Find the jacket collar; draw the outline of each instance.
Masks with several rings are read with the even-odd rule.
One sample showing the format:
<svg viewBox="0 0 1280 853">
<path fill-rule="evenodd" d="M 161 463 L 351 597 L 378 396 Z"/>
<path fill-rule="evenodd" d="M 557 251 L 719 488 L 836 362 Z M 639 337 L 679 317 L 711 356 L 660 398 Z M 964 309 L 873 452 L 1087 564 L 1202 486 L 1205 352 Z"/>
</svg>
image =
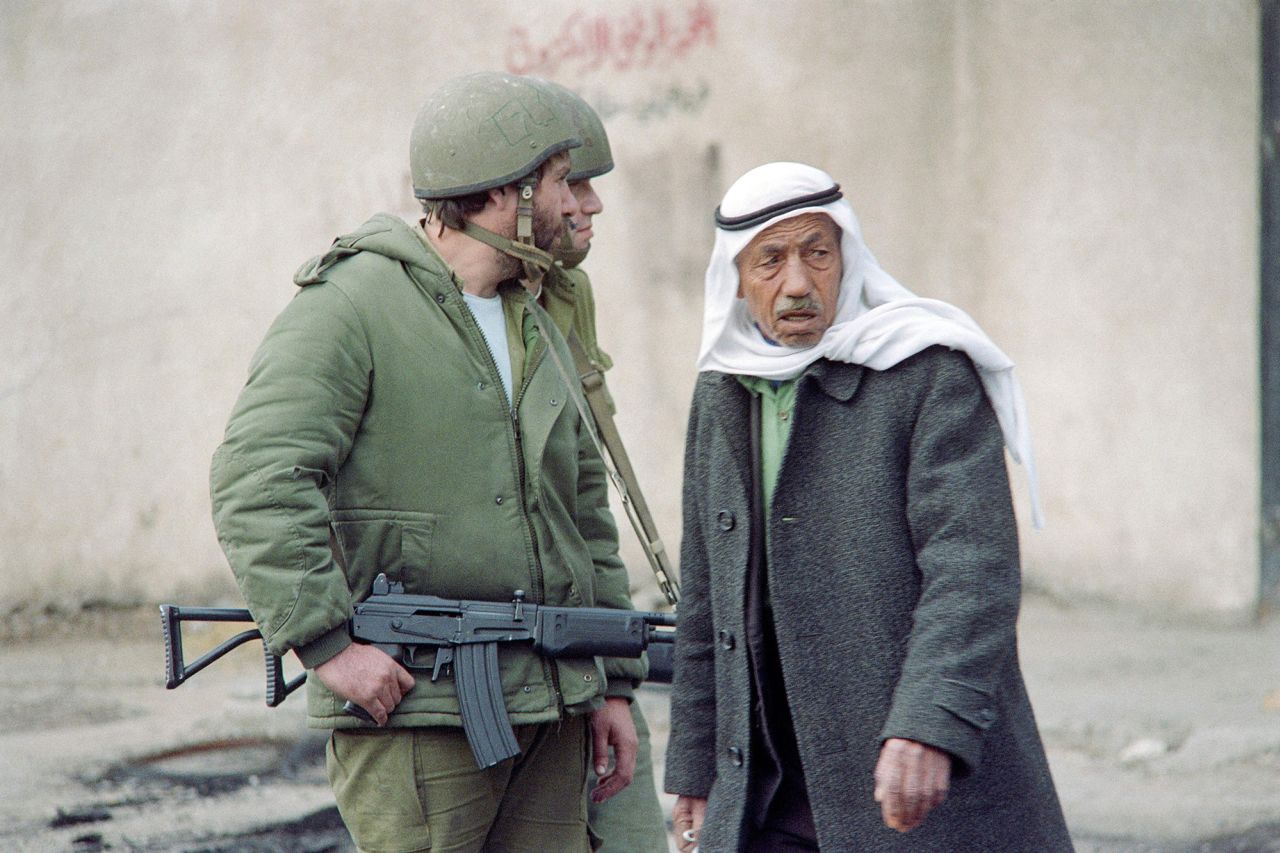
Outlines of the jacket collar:
<svg viewBox="0 0 1280 853">
<path fill-rule="evenodd" d="M 848 402 L 854 395 L 867 368 L 859 364 L 836 362 L 824 358 L 810 365 L 801 375 L 801 379 L 810 378 L 827 395 L 841 402 Z"/>
<path fill-rule="evenodd" d="M 798 379 L 801 384 L 806 380 L 812 381 L 827 395 L 841 402 L 846 402 L 853 398 L 868 367 L 852 363 L 836 362 L 823 358 L 813 363 L 802 372 Z M 735 387 L 745 392 L 745 388 L 734 374 L 711 371 L 707 372 L 716 376 L 717 387 L 721 389 L 721 393 L 731 393 Z"/>
<path fill-rule="evenodd" d="M 452 271 L 435 250 L 421 230 L 390 214 L 377 214 L 356 230 L 336 238 L 326 252 L 309 260 L 295 273 L 294 283 L 302 287 L 327 281 L 330 269 L 349 257 L 362 253 L 370 253 L 382 256 L 403 264 L 408 268 L 425 271 L 429 277 L 449 281 L 453 279 Z"/>
</svg>

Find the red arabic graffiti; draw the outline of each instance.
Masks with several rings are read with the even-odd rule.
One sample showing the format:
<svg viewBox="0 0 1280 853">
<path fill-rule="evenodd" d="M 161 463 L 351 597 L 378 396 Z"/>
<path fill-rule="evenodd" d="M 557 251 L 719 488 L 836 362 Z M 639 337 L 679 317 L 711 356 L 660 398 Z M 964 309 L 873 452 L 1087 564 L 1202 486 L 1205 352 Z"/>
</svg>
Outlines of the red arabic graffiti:
<svg viewBox="0 0 1280 853">
<path fill-rule="evenodd" d="M 506 54 L 506 69 L 515 74 L 554 74 L 563 68 L 571 73 L 584 73 L 607 67 L 617 71 L 665 66 L 685 56 L 696 47 L 715 44 L 716 14 L 710 0 L 695 0 L 680 11 L 649 7 L 634 9 L 626 15 L 586 15 L 580 12 L 572 13 L 545 43 L 539 44 L 525 27 L 513 27 L 510 33 Z"/>
</svg>

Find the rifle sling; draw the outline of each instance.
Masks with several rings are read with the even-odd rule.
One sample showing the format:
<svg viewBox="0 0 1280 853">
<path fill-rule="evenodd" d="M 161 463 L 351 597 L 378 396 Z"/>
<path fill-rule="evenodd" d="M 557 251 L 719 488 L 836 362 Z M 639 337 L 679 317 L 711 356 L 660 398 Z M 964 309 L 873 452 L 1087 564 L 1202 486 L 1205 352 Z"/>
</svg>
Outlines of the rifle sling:
<svg viewBox="0 0 1280 853">
<path fill-rule="evenodd" d="M 621 481 L 619 490 L 629 518 L 657 578 L 660 589 L 673 607 L 677 604 L 679 595 L 678 583 L 666 549 L 658 534 L 656 525 L 639 485 L 635 472 L 613 418 L 605 392 L 603 374 L 591 361 L 576 333 L 571 330 L 567 340 L 598 437 L 605 447 L 600 450 L 602 458 L 606 448 Z"/>
</svg>

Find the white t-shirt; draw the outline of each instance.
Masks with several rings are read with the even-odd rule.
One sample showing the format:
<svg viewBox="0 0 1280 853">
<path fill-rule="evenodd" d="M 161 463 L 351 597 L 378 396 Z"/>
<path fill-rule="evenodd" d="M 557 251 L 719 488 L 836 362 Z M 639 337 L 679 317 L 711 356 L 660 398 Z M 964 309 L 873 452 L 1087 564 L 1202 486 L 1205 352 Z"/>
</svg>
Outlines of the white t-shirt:
<svg viewBox="0 0 1280 853">
<path fill-rule="evenodd" d="M 486 298 L 463 292 L 464 299 L 476 320 L 485 338 L 500 375 L 504 391 L 510 404 L 512 400 L 512 373 L 505 318 L 501 296 Z"/>
</svg>

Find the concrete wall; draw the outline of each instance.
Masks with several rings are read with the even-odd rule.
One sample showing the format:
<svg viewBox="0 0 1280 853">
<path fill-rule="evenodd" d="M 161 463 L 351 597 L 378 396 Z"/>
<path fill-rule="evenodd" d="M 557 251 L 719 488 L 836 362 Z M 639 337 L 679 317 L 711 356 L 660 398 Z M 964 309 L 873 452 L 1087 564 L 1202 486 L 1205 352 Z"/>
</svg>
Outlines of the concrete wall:
<svg viewBox="0 0 1280 853">
<path fill-rule="evenodd" d="M 976 179 L 979 262 L 968 266 L 971 275 L 988 275 L 994 285 L 978 296 L 992 331 L 1021 357 L 1037 432 L 1052 528 L 1027 542 L 1035 578 L 1065 594 L 1081 590 L 1181 609 L 1224 611 L 1248 607 L 1257 593 L 1259 457 L 1256 12 L 1251 5 L 1147 3 L 986 6 L 976 18 L 984 47 L 972 71 L 979 98 L 977 137 L 984 139 Z"/>
<path fill-rule="evenodd" d="M 596 184 L 607 205 L 588 266 L 599 290 L 601 339 L 619 363 L 611 379 L 622 429 L 670 547 L 678 545 L 680 453 L 700 323 L 702 273 L 711 241 L 710 212 L 729 183 L 749 167 L 777 158 L 812 162 L 842 182 L 881 263 L 916 293 L 951 300 L 972 312 L 1018 363 L 1031 411 L 1049 528 L 1023 536 L 1027 581 L 1066 596 L 1097 596 L 1177 611 L 1236 616 L 1250 612 L 1258 591 L 1257 221 L 1258 11 L 1254 0 L 1031 0 L 753 3 L 742 0 L 655 0 L 649 3 L 503 2 L 44 2 L 9 0 L 0 34 L 0 179 L 9 201 L 0 212 L 0 543 L 0 612 L 52 602 L 236 599 L 208 517 L 207 464 L 261 334 L 292 293 L 292 269 L 376 210 L 413 214 L 406 167 L 407 135 L 422 97 L 451 74 L 494 67 L 549 76 L 581 91 L 605 114 L 619 168 Z M 642 605 L 655 600 L 642 557 L 623 530 Z"/>
</svg>

